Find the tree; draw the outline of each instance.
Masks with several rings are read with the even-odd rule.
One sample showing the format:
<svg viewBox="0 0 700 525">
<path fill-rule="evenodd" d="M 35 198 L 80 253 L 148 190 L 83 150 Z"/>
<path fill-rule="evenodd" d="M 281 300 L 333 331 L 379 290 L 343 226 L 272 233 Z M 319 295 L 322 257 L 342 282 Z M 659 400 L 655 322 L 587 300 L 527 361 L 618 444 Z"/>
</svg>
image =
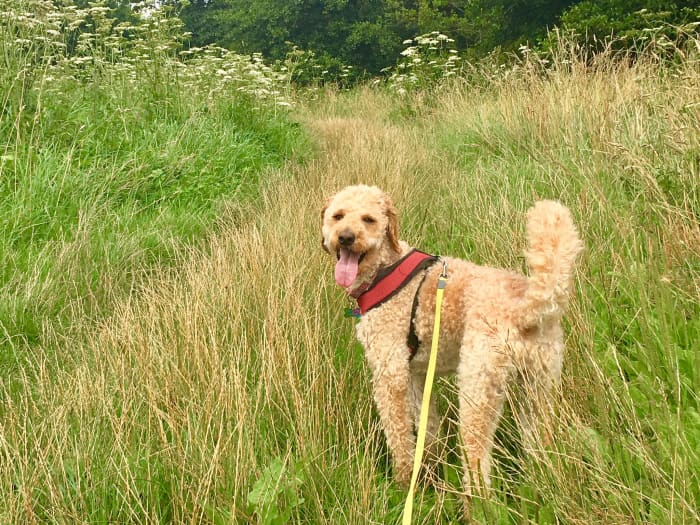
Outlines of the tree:
<svg viewBox="0 0 700 525">
<path fill-rule="evenodd" d="M 244 53 L 260 52 L 272 59 L 282 60 L 293 45 L 316 52 L 321 57 L 333 57 L 372 72 L 377 72 L 388 64 L 387 57 L 393 58 L 400 47 L 400 37 L 385 28 L 382 19 L 384 4 L 383 0 L 299 0 L 292 2 L 285 0 L 193 0 L 183 8 L 181 14 L 186 29 L 192 33 L 192 44 L 198 46 L 213 43 Z"/>
<path fill-rule="evenodd" d="M 354 66 L 357 71 L 377 74 L 384 68 L 395 64 L 403 40 L 438 30 L 454 39 L 456 48 L 464 52 L 471 58 L 481 57 L 495 49 L 514 50 L 524 42 L 534 43 L 545 39 L 548 29 L 560 25 L 577 31 L 592 43 L 611 34 L 640 37 L 646 28 L 686 23 L 700 18 L 699 0 L 682 1 L 667 3 L 660 0 L 470 0 L 188 0 L 168 0 L 182 6 L 181 15 L 187 30 L 192 33 L 192 45 L 199 46 L 212 43 L 243 53 L 261 52 L 270 60 L 283 60 L 293 45 L 313 52 L 319 67 L 326 69 L 341 62 Z"/>
</svg>

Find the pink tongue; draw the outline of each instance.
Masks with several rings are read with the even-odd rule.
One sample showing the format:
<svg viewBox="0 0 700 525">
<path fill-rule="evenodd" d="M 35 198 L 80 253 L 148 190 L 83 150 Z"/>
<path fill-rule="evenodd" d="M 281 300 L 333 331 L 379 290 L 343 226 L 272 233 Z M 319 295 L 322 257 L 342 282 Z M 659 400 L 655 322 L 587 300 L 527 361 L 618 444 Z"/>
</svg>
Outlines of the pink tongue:
<svg viewBox="0 0 700 525">
<path fill-rule="evenodd" d="M 340 248 L 340 257 L 336 265 L 335 272 L 335 277 L 337 284 L 345 288 L 346 288 L 352 284 L 357 276 L 358 270 L 358 264 L 359 254 L 354 253 L 344 248 Z"/>
</svg>

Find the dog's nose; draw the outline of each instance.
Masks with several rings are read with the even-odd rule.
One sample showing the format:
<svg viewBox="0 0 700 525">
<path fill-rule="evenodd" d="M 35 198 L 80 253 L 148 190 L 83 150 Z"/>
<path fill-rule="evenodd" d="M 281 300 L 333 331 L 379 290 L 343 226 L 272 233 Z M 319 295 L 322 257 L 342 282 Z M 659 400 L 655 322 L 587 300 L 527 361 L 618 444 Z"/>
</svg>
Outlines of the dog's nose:
<svg viewBox="0 0 700 525">
<path fill-rule="evenodd" d="M 341 233 L 340 233 L 338 237 L 338 242 L 343 246 L 349 246 L 353 244 L 355 240 L 355 234 L 349 231 L 345 231 Z"/>
</svg>

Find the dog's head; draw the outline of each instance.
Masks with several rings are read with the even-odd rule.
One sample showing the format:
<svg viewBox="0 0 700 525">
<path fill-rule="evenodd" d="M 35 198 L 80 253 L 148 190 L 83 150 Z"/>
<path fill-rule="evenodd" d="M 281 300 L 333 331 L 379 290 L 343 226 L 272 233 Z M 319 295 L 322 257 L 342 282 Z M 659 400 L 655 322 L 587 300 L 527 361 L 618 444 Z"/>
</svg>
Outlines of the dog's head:
<svg viewBox="0 0 700 525">
<path fill-rule="evenodd" d="M 347 187 L 328 198 L 322 210 L 322 245 L 326 251 L 337 257 L 335 272 L 336 283 L 345 288 L 355 288 L 363 282 L 371 281 L 383 259 L 389 254 L 399 255 L 401 251 L 398 239 L 397 214 L 390 199 L 380 188 L 363 185 Z"/>
</svg>

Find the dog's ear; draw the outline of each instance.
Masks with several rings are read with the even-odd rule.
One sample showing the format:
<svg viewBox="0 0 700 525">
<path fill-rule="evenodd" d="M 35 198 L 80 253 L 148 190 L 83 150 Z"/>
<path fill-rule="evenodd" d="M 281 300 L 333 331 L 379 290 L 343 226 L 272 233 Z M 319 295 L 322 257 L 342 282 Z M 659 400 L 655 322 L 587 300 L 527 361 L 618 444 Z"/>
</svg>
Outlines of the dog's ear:
<svg viewBox="0 0 700 525">
<path fill-rule="evenodd" d="M 334 196 L 335 195 L 330 195 L 326 200 L 321 210 L 321 224 L 323 224 L 325 213 L 332 200 Z M 325 240 L 322 235 L 321 241 L 321 245 L 324 250 L 328 253 L 330 253 L 328 249 L 325 244 Z"/>
<path fill-rule="evenodd" d="M 387 238 L 393 251 L 400 254 L 401 248 L 399 243 L 398 228 L 398 222 L 397 213 L 390 199 L 386 196 L 385 209 L 385 213 L 388 219 L 387 230 Z"/>
</svg>

